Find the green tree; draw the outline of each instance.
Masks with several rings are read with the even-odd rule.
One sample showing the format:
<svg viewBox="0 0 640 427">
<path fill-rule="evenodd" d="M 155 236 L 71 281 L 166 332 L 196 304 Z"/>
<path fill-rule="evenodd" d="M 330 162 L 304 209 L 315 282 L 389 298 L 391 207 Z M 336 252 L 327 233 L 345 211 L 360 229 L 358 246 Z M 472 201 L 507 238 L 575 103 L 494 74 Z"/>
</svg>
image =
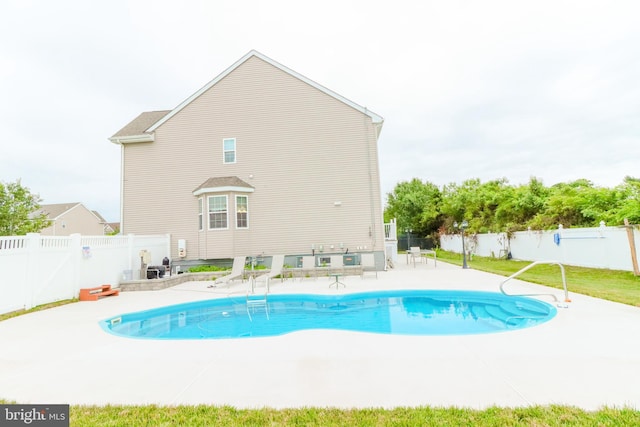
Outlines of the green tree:
<svg viewBox="0 0 640 427">
<path fill-rule="evenodd" d="M 38 232 L 52 224 L 44 213 L 36 214 L 36 211 L 40 208 L 39 204 L 41 200 L 37 194 L 32 194 L 28 188 L 22 186 L 19 179 L 15 182 L 5 183 L 0 182 L 0 235 L 8 236 L 15 235 L 24 235 L 30 232 Z"/>
<path fill-rule="evenodd" d="M 624 178 L 624 183 L 614 189 L 618 192 L 618 202 L 615 208 L 610 211 L 610 217 L 605 220 L 608 225 L 623 225 L 625 217 L 633 224 L 640 224 L 640 178 L 636 178 L 628 176 Z"/>
<path fill-rule="evenodd" d="M 597 226 L 601 220 L 607 220 L 609 211 L 618 203 L 618 197 L 616 192 L 605 188 L 595 187 L 591 181 L 584 179 L 581 179 L 567 183 L 560 183 L 550 187 L 550 193 L 545 203 L 544 209 L 530 222 L 532 228 L 547 229 L 557 227 L 559 223 L 566 227 L 588 227 Z"/>
<path fill-rule="evenodd" d="M 544 186 L 541 180 L 531 177 L 528 183 L 505 191 L 505 196 L 496 210 L 496 222 L 495 231 L 507 231 L 507 232 L 524 230 L 530 225 L 533 220 L 544 208 L 546 200 L 549 195 L 549 189 Z"/>
<path fill-rule="evenodd" d="M 460 186 L 454 183 L 446 185 L 443 190 L 442 203 L 442 213 L 445 218 L 444 223 L 446 228 L 451 229 L 453 223 L 467 220 L 469 224 L 469 232 L 479 232 L 498 231 L 496 217 L 498 209 L 512 194 L 513 189 L 505 178 L 501 178 L 483 183 L 478 179 L 465 180 Z"/>
<path fill-rule="evenodd" d="M 392 192 L 387 194 L 387 205 L 384 212 L 385 222 L 396 217 L 399 230 L 412 229 L 414 233 L 423 236 L 427 236 L 437 231 L 441 224 L 440 206 L 441 200 L 441 192 L 437 186 L 429 182 L 424 182 L 416 177 L 410 181 L 399 182 Z"/>
</svg>

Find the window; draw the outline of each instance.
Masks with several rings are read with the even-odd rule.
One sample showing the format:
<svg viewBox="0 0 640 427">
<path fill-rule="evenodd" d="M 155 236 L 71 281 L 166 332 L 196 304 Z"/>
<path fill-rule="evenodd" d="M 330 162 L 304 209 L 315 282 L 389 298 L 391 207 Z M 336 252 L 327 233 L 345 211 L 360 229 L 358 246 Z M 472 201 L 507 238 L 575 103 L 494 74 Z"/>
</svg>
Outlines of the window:
<svg viewBox="0 0 640 427">
<path fill-rule="evenodd" d="M 248 228 L 248 196 L 236 196 L 236 228 L 241 229 Z"/>
<path fill-rule="evenodd" d="M 228 228 L 227 217 L 227 196 L 209 196 L 208 199 L 209 223 L 209 229 L 224 229 Z"/>
<path fill-rule="evenodd" d="M 198 200 L 198 230 L 202 231 L 203 229 L 203 200 L 204 199 L 200 198 Z"/>
<path fill-rule="evenodd" d="M 228 138 L 223 140 L 223 162 L 226 164 L 232 163 L 236 163 L 236 138 Z"/>
</svg>

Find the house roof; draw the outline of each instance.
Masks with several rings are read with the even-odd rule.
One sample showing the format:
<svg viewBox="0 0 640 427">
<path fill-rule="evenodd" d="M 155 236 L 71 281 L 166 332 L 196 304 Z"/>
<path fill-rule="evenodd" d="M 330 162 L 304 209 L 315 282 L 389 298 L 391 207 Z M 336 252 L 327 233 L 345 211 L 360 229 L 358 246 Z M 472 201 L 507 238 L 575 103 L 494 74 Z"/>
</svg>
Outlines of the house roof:
<svg viewBox="0 0 640 427">
<path fill-rule="evenodd" d="M 230 176 L 228 177 L 211 177 L 193 191 L 194 196 L 197 196 L 206 193 L 230 191 L 243 192 L 253 192 L 255 188 L 236 176 Z"/>
<path fill-rule="evenodd" d="M 34 213 L 37 215 L 43 213 L 47 215 L 49 219 L 54 220 L 63 214 L 82 204 L 79 202 L 75 202 L 73 203 L 49 204 L 41 205 L 39 210 Z"/>
<path fill-rule="evenodd" d="M 359 105 L 298 73 L 260 53 L 254 50 L 252 50 L 236 62 L 172 110 L 155 111 L 142 113 L 135 119 L 111 137 L 109 140 L 114 143 L 118 144 L 130 142 L 153 142 L 153 132 L 160 126 L 175 115 L 201 95 L 228 75 L 241 65 L 252 57 L 256 57 L 268 63 L 290 75 L 304 82 L 330 96 L 344 103 L 370 117 L 377 126 L 376 127 L 378 134 L 384 121 L 382 117 L 364 107 Z"/>
<path fill-rule="evenodd" d="M 129 142 L 144 142 L 145 138 L 152 142 L 153 139 L 151 134 L 146 130 L 172 111 L 170 110 L 162 110 L 158 111 L 143 112 L 133 120 L 117 132 L 109 139 L 114 143 Z"/>
</svg>

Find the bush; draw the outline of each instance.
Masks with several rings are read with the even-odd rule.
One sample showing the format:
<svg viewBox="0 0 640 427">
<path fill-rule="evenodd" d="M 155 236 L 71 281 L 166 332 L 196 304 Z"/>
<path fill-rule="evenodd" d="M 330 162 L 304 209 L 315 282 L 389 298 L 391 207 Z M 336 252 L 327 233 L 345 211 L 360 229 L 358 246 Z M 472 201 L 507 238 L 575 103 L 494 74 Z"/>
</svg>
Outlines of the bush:
<svg viewBox="0 0 640 427">
<path fill-rule="evenodd" d="M 212 272 L 225 271 L 230 269 L 227 267 L 222 267 L 210 265 L 199 265 L 201 266 L 197 266 L 191 267 L 189 268 L 189 272 L 195 273 L 196 272 Z"/>
</svg>

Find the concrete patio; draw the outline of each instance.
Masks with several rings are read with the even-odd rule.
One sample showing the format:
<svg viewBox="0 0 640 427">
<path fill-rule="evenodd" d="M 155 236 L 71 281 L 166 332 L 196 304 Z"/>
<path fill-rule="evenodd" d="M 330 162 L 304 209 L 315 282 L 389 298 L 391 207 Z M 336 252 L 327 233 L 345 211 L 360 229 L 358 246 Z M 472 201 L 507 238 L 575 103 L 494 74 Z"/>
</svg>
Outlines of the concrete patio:
<svg viewBox="0 0 640 427">
<path fill-rule="evenodd" d="M 573 302 L 550 321 L 534 328 L 493 334 L 466 336 L 399 336 L 324 330 L 296 332 L 279 337 L 223 340 L 171 341 L 138 340 L 113 336 L 103 331 L 97 322 L 114 315 L 161 306 L 246 292 L 247 282 L 222 289 L 209 289 L 206 282 L 190 282 L 159 291 L 127 292 L 95 302 L 79 302 L 6 320 L 0 323 L 0 398 L 25 403 L 114 404 L 197 404 L 230 405 L 240 408 L 283 408 L 308 406 L 350 408 L 412 406 L 424 405 L 481 408 L 492 406 L 516 406 L 564 404 L 592 410 L 605 406 L 640 408 L 640 309 L 569 292 Z M 328 278 L 272 281 L 271 293 L 339 293 L 389 289 L 460 289 L 497 291 L 503 277 L 441 263 L 407 265 L 402 257 L 395 269 L 374 275 L 346 277 L 346 288 L 330 288 Z M 514 280 L 509 290 L 522 293 L 551 292 L 561 296 L 562 291 Z"/>
</svg>

